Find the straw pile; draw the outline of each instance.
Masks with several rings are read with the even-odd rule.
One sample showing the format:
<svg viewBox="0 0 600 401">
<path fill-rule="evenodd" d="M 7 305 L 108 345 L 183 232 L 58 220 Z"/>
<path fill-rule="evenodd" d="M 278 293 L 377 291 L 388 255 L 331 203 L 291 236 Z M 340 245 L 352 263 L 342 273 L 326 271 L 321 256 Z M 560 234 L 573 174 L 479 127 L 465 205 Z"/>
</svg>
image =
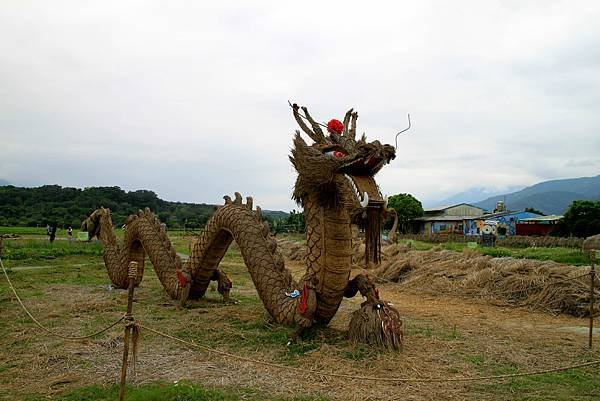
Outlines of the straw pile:
<svg viewBox="0 0 600 401">
<path fill-rule="evenodd" d="M 403 290 L 446 294 L 483 299 L 506 306 L 523 306 L 552 313 L 565 313 L 580 317 L 589 315 L 590 282 L 589 276 L 577 277 L 590 272 L 588 267 L 579 267 L 557 263 L 552 261 L 540 261 L 528 259 L 517 259 L 508 257 L 496 258 L 482 255 L 472 249 L 466 249 L 462 252 L 446 251 L 437 246 L 428 251 L 413 251 L 409 244 L 394 244 L 382 247 L 382 264 L 372 273 L 383 281 L 397 282 Z M 293 260 L 304 260 L 306 253 L 305 246 L 289 240 L 279 240 L 280 249 L 286 258 Z M 357 244 L 354 249 L 352 262 L 355 267 L 365 267 L 364 245 Z M 600 314 L 600 274 L 597 273 L 594 314 Z"/>
<path fill-rule="evenodd" d="M 285 259 L 297 261 L 304 260 L 307 254 L 306 246 L 295 241 L 287 239 L 281 238 L 277 238 L 276 241 L 277 241 L 278 249 L 284 257 Z"/>
<path fill-rule="evenodd" d="M 560 264 L 552 261 L 540 261 L 507 257 L 497 258 L 482 255 L 475 251 L 467 249 L 461 253 L 434 248 L 428 251 L 409 251 L 406 246 L 396 244 L 385 248 L 384 253 L 387 257 L 374 274 L 381 279 L 399 283 L 405 289 L 472 297 L 483 298 L 507 305 L 524 306 L 553 313 L 564 313 L 576 316 L 589 316 L 590 281 L 589 276 L 577 277 L 589 272 L 589 267 L 578 267 Z M 595 291 L 596 300 L 600 295 L 600 284 Z M 596 304 L 594 314 L 600 313 L 600 307 Z"/>
</svg>

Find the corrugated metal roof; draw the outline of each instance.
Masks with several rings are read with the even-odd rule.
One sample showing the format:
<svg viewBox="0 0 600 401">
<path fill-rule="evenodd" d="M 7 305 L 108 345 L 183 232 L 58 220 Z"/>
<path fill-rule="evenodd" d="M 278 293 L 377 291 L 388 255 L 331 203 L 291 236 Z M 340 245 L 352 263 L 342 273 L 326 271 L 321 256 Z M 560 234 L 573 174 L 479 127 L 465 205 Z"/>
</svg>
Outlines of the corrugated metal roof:
<svg viewBox="0 0 600 401">
<path fill-rule="evenodd" d="M 507 211 L 503 211 L 505 212 L 489 213 L 485 214 L 482 216 L 480 217 L 488 219 L 487 218 L 501 217 L 513 214 L 521 213 L 522 212 Z"/>
<path fill-rule="evenodd" d="M 505 212 L 501 212 L 485 214 L 481 217 L 489 218 L 502 217 L 507 216 L 516 215 L 524 213 L 527 213 L 540 216 L 542 216 L 537 213 L 536 213 L 525 211 L 503 211 Z"/>
<path fill-rule="evenodd" d="M 454 205 L 441 205 L 437 206 L 429 208 L 425 208 L 424 211 L 424 212 L 428 212 L 439 211 L 444 210 L 453 206 L 456 206 Z"/>
<path fill-rule="evenodd" d="M 455 221 L 472 220 L 481 219 L 481 216 L 449 216 L 443 215 L 445 216 L 433 216 L 423 217 L 412 219 L 415 221 Z"/>
<path fill-rule="evenodd" d="M 547 221 L 554 221 L 562 219 L 564 217 L 561 215 L 551 215 L 547 216 L 543 216 L 531 218 L 521 219 L 521 221 L 531 221 L 535 222 L 536 221 L 540 222 Z"/>
<path fill-rule="evenodd" d="M 485 211 L 485 209 L 466 203 L 462 203 L 447 205 L 441 205 L 429 208 L 424 209 L 424 212 L 429 212 L 440 211 L 455 207 L 462 205 L 466 205 L 475 208 L 480 209 Z"/>
</svg>

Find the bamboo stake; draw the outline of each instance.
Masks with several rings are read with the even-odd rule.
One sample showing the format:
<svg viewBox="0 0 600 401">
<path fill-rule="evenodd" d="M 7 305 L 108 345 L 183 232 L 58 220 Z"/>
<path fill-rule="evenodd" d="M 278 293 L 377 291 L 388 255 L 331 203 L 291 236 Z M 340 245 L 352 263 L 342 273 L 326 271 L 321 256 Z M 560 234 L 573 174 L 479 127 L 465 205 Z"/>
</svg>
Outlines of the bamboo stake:
<svg viewBox="0 0 600 401">
<path fill-rule="evenodd" d="M 589 312 L 590 316 L 589 329 L 589 348 L 592 349 L 593 335 L 593 330 L 594 308 L 594 294 L 595 274 L 596 250 L 592 250 L 591 253 L 590 283 L 590 306 Z"/>
<path fill-rule="evenodd" d="M 133 318 L 132 311 L 135 281 L 137 276 L 137 269 L 138 265 L 136 261 L 131 261 L 129 265 L 128 276 L 129 280 L 128 291 L 128 297 L 127 312 L 125 316 L 125 322 L 126 322 L 124 334 L 124 341 L 123 356 L 120 380 L 120 384 L 119 401 L 124 401 L 125 391 L 126 377 L 128 365 L 129 339 L 132 328 Z"/>
</svg>

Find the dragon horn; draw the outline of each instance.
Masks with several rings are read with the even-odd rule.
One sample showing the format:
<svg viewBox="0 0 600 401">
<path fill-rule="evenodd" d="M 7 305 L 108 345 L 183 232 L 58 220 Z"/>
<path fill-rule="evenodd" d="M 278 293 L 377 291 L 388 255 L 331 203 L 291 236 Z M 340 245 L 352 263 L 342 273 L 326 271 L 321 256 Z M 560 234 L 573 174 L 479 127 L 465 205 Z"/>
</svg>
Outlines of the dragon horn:
<svg viewBox="0 0 600 401">
<path fill-rule="evenodd" d="M 302 108 L 306 115 L 305 117 L 299 114 L 299 107 L 295 102 L 292 106 L 294 116 L 298 124 L 305 133 L 312 139 L 317 143 L 321 143 L 325 142 L 325 137 L 321 129 L 318 124 L 312 118 L 308 113 L 307 109 L 304 107 Z M 306 125 L 302 119 L 302 117 L 306 118 L 310 123 L 314 131 L 313 131 Z"/>
<path fill-rule="evenodd" d="M 346 112 L 343 123 L 344 129 L 343 134 L 346 138 L 348 135 L 348 130 L 349 126 L 350 118 L 352 114 L 353 109 L 352 108 Z"/>
<path fill-rule="evenodd" d="M 349 136 L 351 139 L 355 139 L 356 133 L 356 122 L 358 117 L 358 113 L 357 112 L 353 112 L 352 114 L 351 112 L 351 126 L 349 132 Z"/>
</svg>

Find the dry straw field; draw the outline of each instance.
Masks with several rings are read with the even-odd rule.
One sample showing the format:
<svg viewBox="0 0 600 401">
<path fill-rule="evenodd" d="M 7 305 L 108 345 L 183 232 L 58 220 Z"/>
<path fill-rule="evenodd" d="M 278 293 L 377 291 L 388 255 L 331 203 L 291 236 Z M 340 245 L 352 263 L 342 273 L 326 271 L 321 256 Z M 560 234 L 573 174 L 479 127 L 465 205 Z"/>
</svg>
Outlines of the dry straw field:
<svg viewBox="0 0 600 401">
<path fill-rule="evenodd" d="M 395 245 L 385 250 L 387 257 L 377 274 L 381 296 L 395 304 L 405 319 L 404 348 L 399 352 L 383 352 L 347 342 L 345 333 L 351 312 L 360 307 L 360 298 L 344 300 L 341 309 L 329 327 L 312 330 L 301 342 L 285 345 L 293 329 L 270 323 L 237 250 L 231 248 L 222 264 L 234 282 L 233 297 L 239 302 L 223 305 L 216 290 L 181 310 L 169 299 L 150 268 L 135 294 L 134 317 L 145 325 L 183 339 L 230 353 L 283 366 L 276 368 L 193 349 L 143 330 L 139 339 L 135 373 L 129 372 L 128 399 L 229 400 L 440 400 L 463 399 L 502 400 L 597 400 L 600 396 L 600 367 L 596 366 L 532 376 L 476 381 L 451 381 L 458 377 L 477 377 L 536 371 L 600 360 L 600 340 L 597 333 L 594 350 L 588 350 L 585 312 L 587 276 L 548 286 L 549 283 L 582 275 L 588 267 L 563 265 L 551 262 L 494 258 L 470 251 L 457 252 L 436 248 L 419 251 L 404 245 Z M 77 400 L 116 399 L 123 341 L 121 324 L 91 340 L 69 341 L 43 333 L 26 317 L 4 279 L 0 284 L 0 400 Z M 101 256 L 91 249 L 38 259 L 33 251 L 27 258 L 3 259 L 10 277 L 31 313 L 53 330 L 63 334 L 80 335 L 93 332 L 119 318 L 126 309 L 126 292 L 110 288 Z M 309 370 L 368 377 L 373 380 L 333 377 L 310 373 Z M 298 276 L 305 272 L 302 262 L 288 258 L 286 265 Z M 188 237 L 171 237 L 180 252 L 186 252 Z M 390 378 L 435 379 L 440 381 L 390 382 Z"/>
</svg>

